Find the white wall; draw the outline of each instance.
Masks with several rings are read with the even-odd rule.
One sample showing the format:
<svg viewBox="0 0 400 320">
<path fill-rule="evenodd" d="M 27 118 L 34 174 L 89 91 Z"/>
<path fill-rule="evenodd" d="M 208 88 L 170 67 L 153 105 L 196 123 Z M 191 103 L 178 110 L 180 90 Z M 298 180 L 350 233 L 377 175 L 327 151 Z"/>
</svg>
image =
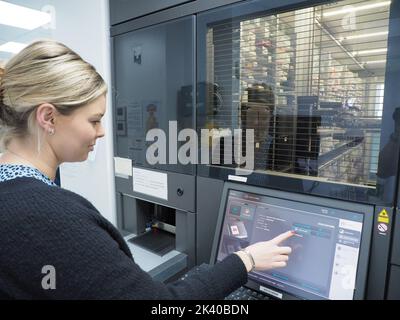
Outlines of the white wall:
<svg viewBox="0 0 400 320">
<path fill-rule="evenodd" d="M 82 58 L 94 65 L 98 71 L 109 85 L 109 89 L 107 111 L 102 122 L 106 132 L 105 137 L 98 141 L 95 151 L 90 154 L 89 160 L 83 163 L 69 164 L 63 164 L 61 168 L 61 179 L 62 187 L 78 193 L 90 201 L 100 212 L 106 218 L 115 225 L 116 221 L 116 211 L 113 154 L 112 122 L 111 107 L 111 85 L 109 15 L 108 0 L 71 0 L 67 1 L 61 0 L 56 0 L 51 3 L 55 6 L 56 18 L 56 28 L 52 32 L 53 38 L 65 44 L 82 56 Z"/>
<path fill-rule="evenodd" d="M 108 0 L 12 0 L 8 1 L 14 4 L 23 6 L 33 9 L 56 13 L 51 25 L 37 28 L 31 31 L 23 29 L 0 25 L 0 43 L 15 41 L 28 44 L 36 40 L 46 38 L 52 38 L 66 44 L 88 61 L 93 64 L 108 84 L 111 84 L 110 68 L 109 15 Z M 108 108 L 103 121 L 107 135 L 97 143 L 96 154 L 94 158 L 94 151 L 90 156 L 91 160 L 77 164 L 64 164 L 61 169 L 61 182 L 63 187 L 79 194 L 88 199 L 100 212 L 106 218 L 115 225 L 116 219 L 115 187 L 114 182 L 112 125 L 111 108 L 111 87 L 108 96 Z M 0 53 L 0 59 L 10 59 L 12 54 Z"/>
</svg>

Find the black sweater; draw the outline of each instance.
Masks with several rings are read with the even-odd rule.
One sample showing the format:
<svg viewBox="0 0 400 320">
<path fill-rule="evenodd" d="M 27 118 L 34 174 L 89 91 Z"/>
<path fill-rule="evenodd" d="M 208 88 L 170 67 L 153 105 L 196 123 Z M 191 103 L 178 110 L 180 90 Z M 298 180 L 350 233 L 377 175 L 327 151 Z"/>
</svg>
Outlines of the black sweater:
<svg viewBox="0 0 400 320">
<path fill-rule="evenodd" d="M 233 254 L 207 271 L 202 272 L 168 285 L 155 281 L 135 263 L 127 245 L 117 229 L 103 217 L 99 213 L 90 202 L 75 193 L 56 187 L 50 187 L 35 178 L 18 178 L 0 183 L 0 299 L 25 299 L 221 299 L 247 281 L 247 273 L 241 259 Z M 56 273 L 56 290 L 45 290 L 42 286 L 42 280 L 48 273 L 42 273 L 42 268 L 47 265 L 54 266 Z"/>
</svg>

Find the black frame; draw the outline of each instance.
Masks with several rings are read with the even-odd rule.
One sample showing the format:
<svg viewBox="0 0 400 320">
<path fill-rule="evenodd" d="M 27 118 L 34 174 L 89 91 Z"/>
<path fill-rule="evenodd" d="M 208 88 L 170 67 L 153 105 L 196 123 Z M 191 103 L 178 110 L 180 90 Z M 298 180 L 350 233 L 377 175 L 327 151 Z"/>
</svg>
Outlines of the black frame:
<svg viewBox="0 0 400 320">
<path fill-rule="evenodd" d="M 210 264 L 215 264 L 217 260 L 218 250 L 223 227 L 229 191 L 232 190 L 282 199 L 290 199 L 295 201 L 350 211 L 360 213 L 364 215 L 363 228 L 361 236 L 359 258 L 357 270 L 356 287 L 353 298 L 355 300 L 365 299 L 367 292 L 367 285 L 368 265 L 374 218 L 374 207 L 369 205 L 351 203 L 343 201 L 324 198 L 314 196 L 294 194 L 286 192 L 277 191 L 270 189 L 226 182 L 223 189 L 214 239 L 210 262 Z M 264 284 L 263 286 L 283 294 L 283 299 L 299 299 L 290 294 Z M 259 291 L 259 285 L 256 281 L 249 279 L 246 286 Z"/>
<path fill-rule="evenodd" d="M 391 161 L 388 166 L 384 166 L 383 162 L 378 162 L 378 172 L 390 171 L 395 174 L 387 177 L 378 178 L 376 188 L 371 188 L 354 185 L 331 182 L 316 181 L 309 178 L 298 177 L 287 177 L 280 175 L 254 172 L 246 177 L 247 184 L 306 194 L 323 196 L 331 198 L 378 205 L 392 208 L 395 204 L 397 189 L 399 155 L 400 148 L 398 143 L 390 154 Z M 400 42 L 399 27 L 400 6 L 399 1 L 392 1 L 390 9 L 387 61 L 385 80 L 384 102 L 381 128 L 380 149 L 379 158 L 384 156 L 383 149 L 391 140 L 391 136 L 395 135 L 393 116 L 396 107 L 400 107 L 400 91 L 396 88 L 400 82 Z M 197 55 L 198 84 L 206 79 L 200 74 L 205 70 L 201 62 L 205 60 L 206 46 L 204 36 L 208 25 L 216 21 L 227 20 L 262 12 L 268 14 L 275 14 L 297 9 L 329 3 L 337 1 L 304 1 L 300 0 L 294 1 L 255 1 L 236 4 L 227 8 L 220 8 L 198 15 L 197 24 L 198 35 L 197 42 Z M 233 168 L 203 165 L 199 164 L 196 171 L 199 176 L 214 178 L 227 181 L 230 175 L 235 175 L 235 169 Z"/>
</svg>

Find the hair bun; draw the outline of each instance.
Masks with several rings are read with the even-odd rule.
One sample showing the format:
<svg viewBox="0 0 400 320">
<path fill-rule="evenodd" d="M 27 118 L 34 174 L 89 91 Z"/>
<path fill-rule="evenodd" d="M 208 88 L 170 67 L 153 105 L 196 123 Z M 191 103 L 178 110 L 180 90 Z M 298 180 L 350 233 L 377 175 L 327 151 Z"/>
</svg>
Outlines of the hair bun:
<svg viewBox="0 0 400 320">
<path fill-rule="evenodd" d="M 4 69 L 0 67 L 0 105 L 2 105 L 3 101 L 3 94 L 2 83 L 2 79 L 5 73 L 5 70 Z"/>
<path fill-rule="evenodd" d="M 16 117 L 12 109 L 6 105 L 2 102 L 2 98 L 0 95 L 0 124 L 3 125 L 12 127 L 16 125 L 17 123 Z"/>
<path fill-rule="evenodd" d="M 4 69 L 2 68 L 0 68 L 0 124 L 7 125 L 9 125 L 12 121 L 13 119 L 12 114 L 12 110 L 7 106 L 3 103 L 3 97 L 4 99 L 3 93 L 2 82 L 2 78 L 4 75 Z"/>
</svg>

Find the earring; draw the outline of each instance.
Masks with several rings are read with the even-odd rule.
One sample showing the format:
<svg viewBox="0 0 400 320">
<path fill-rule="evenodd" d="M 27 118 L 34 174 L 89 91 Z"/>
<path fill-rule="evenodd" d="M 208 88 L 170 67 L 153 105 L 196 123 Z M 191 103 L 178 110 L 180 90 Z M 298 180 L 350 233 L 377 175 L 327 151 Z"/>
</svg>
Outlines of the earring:
<svg viewBox="0 0 400 320">
<path fill-rule="evenodd" d="M 51 135 L 51 136 L 55 134 L 53 133 L 55 133 L 53 128 L 49 128 L 48 131 L 49 135 Z"/>
</svg>

